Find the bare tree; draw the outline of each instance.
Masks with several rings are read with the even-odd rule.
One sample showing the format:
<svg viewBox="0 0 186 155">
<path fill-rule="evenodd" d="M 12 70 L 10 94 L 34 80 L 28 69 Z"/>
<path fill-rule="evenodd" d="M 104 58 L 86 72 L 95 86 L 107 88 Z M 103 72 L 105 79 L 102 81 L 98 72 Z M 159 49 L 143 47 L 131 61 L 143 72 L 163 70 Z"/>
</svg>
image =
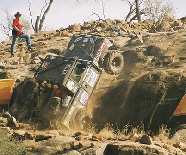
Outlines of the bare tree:
<svg viewBox="0 0 186 155">
<path fill-rule="evenodd" d="M 140 5 L 139 0 L 135 0 L 136 12 L 136 16 L 138 20 L 138 22 L 141 22 L 141 16 L 140 9 Z"/>
<path fill-rule="evenodd" d="M 168 16 L 172 17 L 174 13 L 174 8 L 170 2 L 169 1 L 161 0 L 144 0 L 144 7 L 143 11 L 146 17 L 154 22 L 156 22 L 161 21 L 164 17 Z"/>
<path fill-rule="evenodd" d="M 127 3 L 128 6 L 129 4 L 129 8 L 130 8 L 128 13 L 125 19 L 125 21 L 129 22 L 127 21 L 131 20 L 129 21 L 135 20 L 137 19 L 139 23 L 141 20 L 141 16 L 143 13 L 141 8 L 140 10 L 141 5 L 143 1 L 144 0 L 121 0 Z"/>
<path fill-rule="evenodd" d="M 42 30 L 46 16 L 48 13 L 52 5 L 53 1 L 54 0 L 49 0 L 49 2 L 46 1 L 48 0 L 45 0 L 45 4 L 42 8 L 39 16 L 37 16 L 35 23 L 35 24 L 34 26 L 33 19 L 31 18 L 31 23 L 32 27 L 36 33 Z M 30 15 L 32 18 L 31 4 L 32 4 L 30 0 L 28 0 L 29 5 L 29 9 Z"/>
<path fill-rule="evenodd" d="M 12 29 L 12 22 L 14 17 L 10 14 L 8 10 L 5 10 L 6 17 L 5 20 L 0 23 L 1 28 L 3 33 L 8 37 L 12 36 L 11 35 L 10 33 Z"/>
<path fill-rule="evenodd" d="M 92 16 L 94 15 L 97 16 L 99 21 L 103 21 L 103 20 L 97 13 L 93 12 L 92 13 L 92 14 L 86 18 L 88 19 Z M 85 21 L 84 20 L 84 22 L 85 22 Z"/>
<path fill-rule="evenodd" d="M 162 20 L 165 16 L 173 16 L 174 10 L 173 6 L 168 2 L 170 1 L 164 0 L 121 0 L 124 1 L 129 5 L 129 11 L 125 19 L 125 21 L 129 21 L 135 20 L 137 19 L 139 23 L 142 19 L 142 15 L 146 17 L 146 18 L 151 20 L 155 22 Z"/>
<path fill-rule="evenodd" d="M 102 10 L 103 18 L 105 19 L 106 18 L 105 11 L 105 4 L 104 0 L 101 0 L 102 6 Z"/>
<path fill-rule="evenodd" d="M 128 0 L 125 1 L 128 3 L 128 4 L 130 8 L 128 13 L 125 19 L 126 22 L 128 22 L 128 21 L 134 12 L 135 10 L 135 4 L 132 2 Z"/>
<path fill-rule="evenodd" d="M 5 10 L 6 17 L 5 20 L 3 20 L 0 24 L 0 28 L 1 26 L 2 31 L 8 39 L 12 34 L 11 33 L 11 32 L 13 28 L 12 27 L 14 16 L 10 14 L 8 10 Z M 29 22 L 26 18 L 26 17 L 23 16 L 22 18 L 23 32 L 27 33 L 31 28 Z"/>
<path fill-rule="evenodd" d="M 93 16 L 95 16 L 93 15 L 97 16 L 99 21 L 103 21 L 106 17 L 105 11 L 106 1 L 108 0 L 93 0 L 96 2 L 101 4 L 102 10 L 101 9 L 102 13 L 100 16 L 98 13 L 97 13 L 93 11 L 92 10 L 92 14 L 86 18 L 88 19 Z M 80 2 L 80 0 L 77 0 L 77 2 Z M 84 22 L 85 22 L 85 21 L 84 20 Z"/>
</svg>

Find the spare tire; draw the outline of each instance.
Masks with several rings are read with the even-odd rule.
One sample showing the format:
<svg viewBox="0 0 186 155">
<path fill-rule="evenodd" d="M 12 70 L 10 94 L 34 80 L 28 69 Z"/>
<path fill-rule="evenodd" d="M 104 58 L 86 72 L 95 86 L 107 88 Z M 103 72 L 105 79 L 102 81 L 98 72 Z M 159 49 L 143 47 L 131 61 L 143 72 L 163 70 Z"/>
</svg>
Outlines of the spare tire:
<svg viewBox="0 0 186 155">
<path fill-rule="evenodd" d="M 109 53 L 105 56 L 104 63 L 104 67 L 106 72 L 113 75 L 118 74 L 121 72 L 124 66 L 124 59 L 123 55 L 117 52 L 111 52 L 113 53 Z"/>
</svg>

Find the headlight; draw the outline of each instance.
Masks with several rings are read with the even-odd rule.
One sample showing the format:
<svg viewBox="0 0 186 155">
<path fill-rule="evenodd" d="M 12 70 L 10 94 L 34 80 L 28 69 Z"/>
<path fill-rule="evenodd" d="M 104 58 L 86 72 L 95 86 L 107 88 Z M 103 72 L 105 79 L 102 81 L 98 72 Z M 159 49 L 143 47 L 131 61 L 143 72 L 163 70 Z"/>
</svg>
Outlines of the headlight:
<svg viewBox="0 0 186 155">
<path fill-rule="evenodd" d="M 39 83 L 36 82 L 35 85 L 36 83 L 36 87 L 39 87 Z"/>
</svg>

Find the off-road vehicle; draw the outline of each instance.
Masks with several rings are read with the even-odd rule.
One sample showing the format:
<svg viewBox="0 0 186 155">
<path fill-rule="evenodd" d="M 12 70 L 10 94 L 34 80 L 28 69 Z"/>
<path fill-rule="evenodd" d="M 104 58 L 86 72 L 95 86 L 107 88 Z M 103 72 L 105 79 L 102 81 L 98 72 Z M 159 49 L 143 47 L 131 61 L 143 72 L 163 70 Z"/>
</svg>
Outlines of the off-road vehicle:
<svg viewBox="0 0 186 155">
<path fill-rule="evenodd" d="M 91 116 L 86 109 L 87 103 L 100 77 L 103 67 L 108 72 L 112 74 L 118 74 L 122 70 L 124 62 L 121 54 L 115 52 L 111 53 L 107 52 L 108 48 L 113 44 L 107 39 L 102 37 L 89 35 L 74 35 L 68 45 L 66 52 L 61 56 L 48 56 L 43 60 L 41 65 L 35 74 L 36 85 L 38 86 L 39 94 L 38 108 L 43 115 L 46 119 L 43 121 L 50 120 L 57 120 L 66 127 L 69 128 L 75 124 L 78 124 L 79 127 L 83 128 L 88 126 L 91 120 Z"/>
</svg>

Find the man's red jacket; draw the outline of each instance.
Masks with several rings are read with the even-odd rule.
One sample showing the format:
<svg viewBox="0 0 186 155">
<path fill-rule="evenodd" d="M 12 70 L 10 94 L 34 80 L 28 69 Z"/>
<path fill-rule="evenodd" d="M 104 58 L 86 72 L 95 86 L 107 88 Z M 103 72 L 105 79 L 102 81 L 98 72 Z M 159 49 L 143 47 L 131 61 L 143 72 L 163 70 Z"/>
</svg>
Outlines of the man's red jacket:
<svg viewBox="0 0 186 155">
<path fill-rule="evenodd" d="M 13 27 L 16 26 L 21 32 L 17 32 L 17 34 L 18 36 L 22 34 L 22 28 L 22 24 L 20 24 L 18 19 L 14 19 L 13 22 Z"/>
</svg>

